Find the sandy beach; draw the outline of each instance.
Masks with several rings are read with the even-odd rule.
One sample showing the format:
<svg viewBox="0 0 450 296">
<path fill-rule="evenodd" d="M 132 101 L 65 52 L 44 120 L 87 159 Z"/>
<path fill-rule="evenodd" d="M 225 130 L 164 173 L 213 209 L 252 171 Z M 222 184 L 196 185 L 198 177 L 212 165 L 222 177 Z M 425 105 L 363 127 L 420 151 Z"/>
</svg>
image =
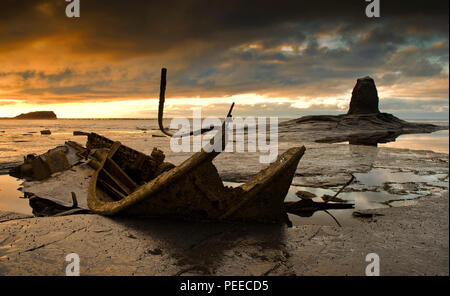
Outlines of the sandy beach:
<svg viewBox="0 0 450 296">
<path fill-rule="evenodd" d="M 340 227 L 307 225 L 290 228 L 262 225 L 222 224 L 205 224 L 158 220 L 112 219 L 96 215 L 78 215 L 61 217 L 31 218 L 4 212 L 0 212 L 0 275 L 65 275 L 65 255 L 75 252 L 80 255 L 80 274 L 87 275 L 365 275 L 366 255 L 375 251 L 380 257 L 380 275 L 448 275 L 449 231 L 448 192 L 422 200 L 416 206 L 384 209 L 375 211 L 384 216 L 358 221 L 359 225 L 355 227 Z"/>
<path fill-rule="evenodd" d="M 365 176 L 368 180 L 361 177 L 344 190 L 343 197 L 361 194 L 361 200 L 353 200 L 363 205 L 370 200 L 370 194 L 387 194 L 385 205 L 360 207 L 362 213 L 375 213 L 381 215 L 373 218 L 355 218 L 332 211 L 344 227 L 338 227 L 329 217 L 324 226 L 317 217 L 297 219 L 291 216 L 294 227 L 236 223 L 201 223 L 159 219 L 110 218 L 92 214 L 40 218 L 2 211 L 0 221 L 0 275 L 64 275 L 66 255 L 70 253 L 80 254 L 81 275 L 364 275 L 367 264 L 364 257 L 371 252 L 380 255 L 381 275 L 448 275 L 448 154 L 429 151 L 306 142 L 307 150 L 297 169 L 292 185 L 304 188 L 335 191 L 348 180 L 350 174 Z M 222 153 L 214 162 L 223 180 L 243 183 L 266 165 L 257 162 L 258 154 L 244 154 Z M 29 182 L 30 186 L 45 192 L 50 190 L 38 182 Z M 184 157 L 169 153 L 168 159 L 178 164 Z M 248 164 L 236 171 L 236 162 Z M 287 146 L 282 141 L 280 150 Z"/>
</svg>

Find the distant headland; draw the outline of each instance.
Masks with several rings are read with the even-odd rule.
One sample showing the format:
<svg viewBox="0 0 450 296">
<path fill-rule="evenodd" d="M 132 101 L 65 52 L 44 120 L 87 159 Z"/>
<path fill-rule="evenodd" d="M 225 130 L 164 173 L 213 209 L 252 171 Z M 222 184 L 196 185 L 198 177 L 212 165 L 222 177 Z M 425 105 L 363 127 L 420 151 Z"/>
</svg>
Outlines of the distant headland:
<svg viewBox="0 0 450 296">
<path fill-rule="evenodd" d="M 13 119 L 57 119 L 57 118 L 56 114 L 52 111 L 34 111 L 36 112 L 23 113 L 17 116 L 12 118 Z"/>
</svg>

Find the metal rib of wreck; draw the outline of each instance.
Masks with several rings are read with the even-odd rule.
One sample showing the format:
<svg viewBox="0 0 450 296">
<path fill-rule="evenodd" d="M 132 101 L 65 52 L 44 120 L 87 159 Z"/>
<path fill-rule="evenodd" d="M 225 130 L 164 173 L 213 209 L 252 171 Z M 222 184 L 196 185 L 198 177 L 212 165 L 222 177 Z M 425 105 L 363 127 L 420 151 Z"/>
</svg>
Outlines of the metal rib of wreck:
<svg viewBox="0 0 450 296">
<path fill-rule="evenodd" d="M 130 154 L 140 155 L 130 148 L 95 134 L 91 134 L 88 146 L 95 147 L 95 142 L 103 142 L 97 145 L 105 147 L 107 142 L 109 147 L 108 153 L 95 153 L 97 160 L 92 161 L 92 166 L 97 168 L 90 181 L 88 193 L 88 207 L 95 213 L 106 215 L 119 215 L 173 217 L 191 220 L 222 220 L 269 223 L 283 223 L 288 222 L 284 204 L 284 199 L 288 191 L 296 170 L 298 163 L 305 151 L 305 147 L 295 147 L 288 150 L 277 158 L 269 167 L 261 171 L 250 181 L 238 187 L 234 188 L 224 186 L 216 168 L 211 162 L 220 153 L 215 151 L 209 152 L 202 151 L 196 153 L 177 167 L 171 167 L 160 159 L 156 160 L 153 155 L 148 156 L 147 163 L 156 171 L 160 171 L 159 175 L 145 183 L 138 185 L 139 180 L 134 180 L 126 172 L 126 163 L 121 156 L 126 150 Z"/>
</svg>

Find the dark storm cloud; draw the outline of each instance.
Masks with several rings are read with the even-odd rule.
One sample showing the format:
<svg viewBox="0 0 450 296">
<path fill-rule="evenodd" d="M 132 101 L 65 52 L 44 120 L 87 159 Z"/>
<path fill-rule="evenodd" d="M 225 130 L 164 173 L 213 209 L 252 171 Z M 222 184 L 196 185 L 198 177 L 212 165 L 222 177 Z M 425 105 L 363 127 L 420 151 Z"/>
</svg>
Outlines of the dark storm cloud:
<svg viewBox="0 0 450 296">
<path fill-rule="evenodd" d="M 291 40 L 303 40 L 309 31 L 328 30 L 330 25 L 341 25 L 345 31 L 352 32 L 379 22 L 365 17 L 364 10 L 367 3 L 362 0 L 336 1 L 197 1 L 184 0 L 172 1 L 120 1 L 98 0 L 81 1 L 81 18 L 72 20 L 65 17 L 64 10 L 66 2 L 62 0 L 45 1 L 41 0 L 13 1 L 3 1 L 0 13 L 2 48 L 23 44 L 29 40 L 61 34 L 81 34 L 84 43 L 77 45 L 82 49 L 89 51 L 113 50 L 118 52 L 147 54 L 163 52 L 189 41 L 203 41 L 231 46 L 250 39 L 263 39 L 269 45 Z M 445 34 L 449 31 L 445 18 L 448 14 L 448 1 L 430 1 L 382 1 L 382 22 L 389 22 L 400 27 L 392 27 L 384 32 L 380 31 L 372 36 L 374 42 L 396 42 L 391 37 L 400 38 L 394 31 L 402 33 L 408 30 L 413 30 L 423 35 L 427 35 L 431 32 L 438 34 Z"/>
<path fill-rule="evenodd" d="M 218 96 L 249 92 L 283 93 L 289 96 L 331 96 L 351 89 L 357 76 L 373 75 L 379 87 L 403 83 L 409 79 L 448 78 L 448 25 L 448 0 L 410 1 L 381 1 L 381 19 L 368 19 L 364 13 L 367 2 L 363 0 L 335 1 L 193 1 L 189 0 L 167 1 L 139 1 L 81 0 L 81 18 L 69 20 L 64 13 L 67 3 L 63 0 L 33 0 L 19 1 L 7 0 L 2 2 L 0 13 L 0 55 L 28 49 L 32 52 L 42 39 L 50 44 L 55 61 L 63 60 L 66 64 L 56 69 L 45 69 L 37 67 L 0 73 L 0 77 L 15 75 L 21 78 L 22 95 L 54 94 L 49 103 L 62 97 L 78 100 L 82 93 L 88 99 L 108 97 L 123 98 L 128 95 L 155 96 L 157 92 L 160 66 L 169 67 L 169 94 L 173 96 Z M 94 69 L 85 69 L 69 60 L 77 55 L 92 61 Z M 35 56 L 36 61 L 49 57 Z"/>
<path fill-rule="evenodd" d="M 28 80 L 28 79 L 37 77 L 41 79 L 46 80 L 50 82 L 59 82 L 65 79 L 71 78 L 74 74 L 72 70 L 68 68 L 64 70 L 56 73 L 53 73 L 49 74 L 42 71 L 38 72 L 34 70 L 21 71 L 17 72 L 6 72 L 0 73 L 0 76 L 4 76 L 2 77 L 14 75 L 21 77 L 24 80 Z"/>
<path fill-rule="evenodd" d="M 65 69 L 65 70 L 58 73 L 52 74 L 46 74 L 42 72 L 39 73 L 40 78 L 48 80 L 50 82 L 59 82 L 65 79 L 67 79 L 73 76 L 73 71 L 70 69 Z"/>
</svg>

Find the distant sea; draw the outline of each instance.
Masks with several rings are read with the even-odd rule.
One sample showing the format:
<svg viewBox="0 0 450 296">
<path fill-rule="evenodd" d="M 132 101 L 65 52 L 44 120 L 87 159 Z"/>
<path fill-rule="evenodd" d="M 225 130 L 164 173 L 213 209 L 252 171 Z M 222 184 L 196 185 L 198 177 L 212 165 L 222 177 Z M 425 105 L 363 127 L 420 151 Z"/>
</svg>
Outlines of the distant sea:
<svg viewBox="0 0 450 296">
<path fill-rule="evenodd" d="M 0 119 L 0 163 L 21 161 L 25 155 L 32 153 L 40 154 L 45 152 L 49 149 L 59 145 L 63 145 L 66 140 L 73 140 L 85 145 L 85 137 L 72 136 L 74 131 L 96 132 L 121 142 L 145 153 L 150 153 L 154 146 L 168 148 L 169 142 L 168 138 L 151 137 L 154 135 L 161 135 L 158 126 L 157 119 L 69 119 L 47 120 L 22 120 Z M 449 130 L 444 130 L 428 134 L 420 134 L 402 135 L 394 142 L 378 145 L 382 147 L 389 147 L 426 150 L 444 153 L 449 153 Z M 449 125 L 449 120 L 438 120 L 425 119 L 421 120 L 409 120 L 415 122 L 430 123 L 445 126 Z M 52 135 L 41 135 L 40 130 L 49 129 Z M 165 126 L 170 126 L 170 119 L 165 119 Z M 280 118 L 280 122 L 284 120 Z"/>
</svg>

